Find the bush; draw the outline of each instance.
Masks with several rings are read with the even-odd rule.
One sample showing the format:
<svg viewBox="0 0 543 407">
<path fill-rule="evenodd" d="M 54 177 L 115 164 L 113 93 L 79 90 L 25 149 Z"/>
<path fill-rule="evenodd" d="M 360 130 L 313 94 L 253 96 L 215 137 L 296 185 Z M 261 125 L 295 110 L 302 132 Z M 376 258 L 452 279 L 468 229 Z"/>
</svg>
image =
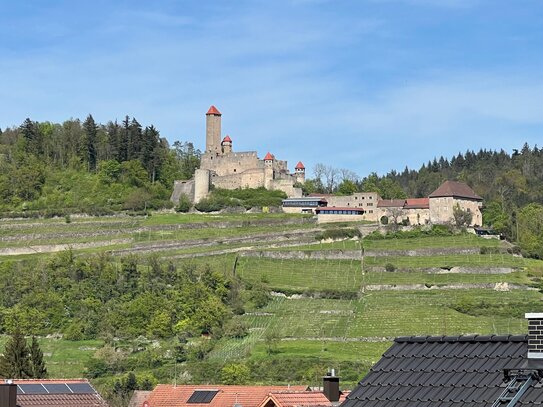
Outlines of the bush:
<svg viewBox="0 0 543 407">
<path fill-rule="evenodd" d="M 386 271 L 389 272 L 394 272 L 396 269 L 395 265 L 391 263 L 386 263 L 385 268 Z"/>
<path fill-rule="evenodd" d="M 388 225 L 389 221 L 389 218 L 386 216 L 382 216 L 380 219 L 380 223 L 383 225 Z"/>
<path fill-rule="evenodd" d="M 361 233 L 358 229 L 354 228 L 343 228 L 339 229 L 331 229 L 327 230 L 315 236 L 316 240 L 333 239 L 344 239 L 356 237 L 361 237 Z"/>
<path fill-rule="evenodd" d="M 225 203 L 212 197 L 208 198 L 204 198 L 194 205 L 195 209 L 201 212 L 203 212 L 207 213 L 212 212 L 219 211 L 225 207 L 227 207 Z"/>
<path fill-rule="evenodd" d="M 180 197 L 179 202 L 176 208 L 176 211 L 179 212 L 185 213 L 189 212 L 190 209 L 192 205 L 191 204 L 190 200 L 186 194 L 182 194 Z"/>
</svg>

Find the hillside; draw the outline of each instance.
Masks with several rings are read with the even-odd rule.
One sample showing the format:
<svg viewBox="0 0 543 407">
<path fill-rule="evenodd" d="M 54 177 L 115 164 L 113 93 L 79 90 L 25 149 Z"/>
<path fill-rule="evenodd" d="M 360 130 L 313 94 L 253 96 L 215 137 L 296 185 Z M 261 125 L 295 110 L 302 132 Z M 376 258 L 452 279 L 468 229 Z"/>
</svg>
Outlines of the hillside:
<svg viewBox="0 0 543 407">
<path fill-rule="evenodd" d="M 325 230 L 308 217 L 281 214 L 205 215 L 181 214 L 156 214 L 149 217 L 77 217 L 40 220 L 1 220 L 0 238 L 3 332 L 9 331 L 15 319 L 30 333 L 40 334 L 52 376 L 89 376 L 109 394 L 115 380 L 132 371 L 153 381 L 171 382 L 176 371 L 180 382 L 218 382 L 226 380 L 221 373 L 225 368 L 240 370 L 239 381 L 259 383 L 315 383 L 326 367 L 337 367 L 345 383 L 355 383 L 397 336 L 420 334 L 449 335 L 473 333 L 523 333 L 526 328 L 523 312 L 540 310 L 543 297 L 539 291 L 543 268 L 543 261 L 519 257 L 515 248 L 503 241 L 482 239 L 472 235 L 443 233 L 383 239 L 372 235 L 361 240 L 322 242 L 315 238 Z M 329 230 L 353 226 L 328 225 Z"/>
</svg>

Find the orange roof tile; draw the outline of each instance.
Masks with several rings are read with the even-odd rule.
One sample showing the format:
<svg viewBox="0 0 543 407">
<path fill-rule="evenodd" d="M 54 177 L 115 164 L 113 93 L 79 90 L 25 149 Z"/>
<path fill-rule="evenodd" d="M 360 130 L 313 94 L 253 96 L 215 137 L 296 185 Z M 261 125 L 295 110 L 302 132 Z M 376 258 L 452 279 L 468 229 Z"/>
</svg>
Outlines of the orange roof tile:
<svg viewBox="0 0 543 407">
<path fill-rule="evenodd" d="M 265 400 L 261 403 L 259 407 L 304 407 L 327 406 L 335 405 L 329 401 L 322 391 L 287 391 L 285 392 L 271 392 Z M 348 392 L 346 393 L 341 393 L 339 402 L 344 401 Z"/>
<path fill-rule="evenodd" d="M 220 111 L 213 105 L 209 108 L 209 109 L 206 115 L 217 115 L 221 116 L 222 115 Z"/>
<path fill-rule="evenodd" d="M 429 198 L 407 198 L 405 204 L 404 209 L 429 209 Z"/>
<path fill-rule="evenodd" d="M 224 137 L 223 142 L 229 142 L 231 143 L 232 141 L 229 135 L 226 135 L 226 137 Z"/>
<path fill-rule="evenodd" d="M 264 158 L 264 160 L 273 160 L 274 158 L 274 157 L 269 151 Z"/>
<path fill-rule="evenodd" d="M 301 161 L 299 161 L 296 166 L 295 169 L 305 169 L 305 167 Z"/>
<path fill-rule="evenodd" d="M 270 392 L 277 391 L 284 391 L 289 389 L 300 391 L 304 390 L 307 386 L 237 386 L 215 385 L 184 385 L 176 386 L 163 384 L 156 386 L 147 400 L 149 407 L 231 407 L 235 404 L 239 404 L 245 407 L 258 407 L 261 402 Z M 218 392 L 212 400 L 208 403 L 186 403 L 195 390 L 218 390 Z"/>
</svg>

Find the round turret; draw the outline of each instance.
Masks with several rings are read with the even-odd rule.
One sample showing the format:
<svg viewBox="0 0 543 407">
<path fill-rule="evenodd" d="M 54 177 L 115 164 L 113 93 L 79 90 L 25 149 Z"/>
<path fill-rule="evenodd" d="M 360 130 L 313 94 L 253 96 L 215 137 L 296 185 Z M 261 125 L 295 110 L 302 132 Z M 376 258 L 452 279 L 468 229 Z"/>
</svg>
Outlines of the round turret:
<svg viewBox="0 0 543 407">
<path fill-rule="evenodd" d="M 221 144 L 223 153 L 231 153 L 232 151 L 232 141 L 228 134 L 223 140 Z"/>
</svg>

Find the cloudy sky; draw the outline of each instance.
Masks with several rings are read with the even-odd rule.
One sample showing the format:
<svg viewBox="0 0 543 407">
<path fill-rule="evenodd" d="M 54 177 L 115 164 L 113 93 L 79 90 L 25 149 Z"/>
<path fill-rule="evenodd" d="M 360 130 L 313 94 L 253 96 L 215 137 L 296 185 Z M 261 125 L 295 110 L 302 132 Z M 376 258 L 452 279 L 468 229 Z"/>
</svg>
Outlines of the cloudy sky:
<svg viewBox="0 0 543 407">
<path fill-rule="evenodd" d="M 543 2 L 539 0 L 293 0 L 77 1 L 0 1 L 0 128 L 18 125 L 27 117 L 40 121 L 61 122 L 69 118 L 85 118 L 89 112 L 101 123 L 133 115 L 144 125 L 154 124 L 169 141 L 193 141 L 199 149 L 205 146 L 205 113 L 212 103 L 223 113 L 223 135 L 230 134 L 236 151 L 257 150 L 262 158 L 268 150 L 293 166 L 301 159 L 309 170 L 318 162 L 353 170 L 362 177 L 373 171 L 402 170 L 406 165 L 415 168 L 437 155 L 449 157 L 463 150 L 484 148 L 512 150 L 525 143 L 543 145 Z"/>
</svg>

